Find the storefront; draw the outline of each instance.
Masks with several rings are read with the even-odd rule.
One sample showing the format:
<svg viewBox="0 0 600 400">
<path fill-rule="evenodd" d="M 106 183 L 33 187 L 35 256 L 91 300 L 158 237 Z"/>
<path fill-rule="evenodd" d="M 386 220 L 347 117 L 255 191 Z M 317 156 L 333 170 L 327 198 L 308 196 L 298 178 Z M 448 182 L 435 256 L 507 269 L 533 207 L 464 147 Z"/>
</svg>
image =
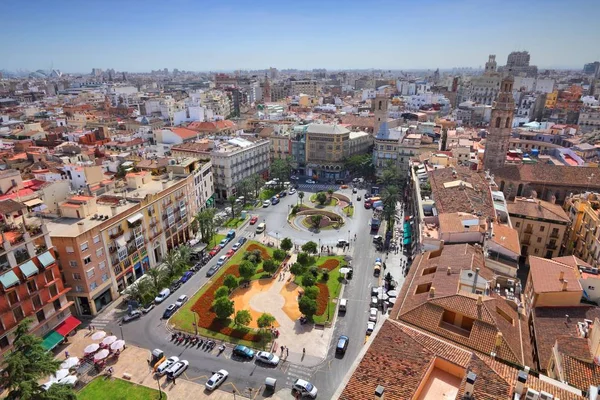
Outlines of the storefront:
<svg viewBox="0 0 600 400">
<path fill-rule="evenodd" d="M 112 302 L 112 297 L 110 287 L 110 285 L 105 291 L 98 295 L 93 299 L 96 311 L 96 313 L 100 312 L 102 309 Z"/>
</svg>

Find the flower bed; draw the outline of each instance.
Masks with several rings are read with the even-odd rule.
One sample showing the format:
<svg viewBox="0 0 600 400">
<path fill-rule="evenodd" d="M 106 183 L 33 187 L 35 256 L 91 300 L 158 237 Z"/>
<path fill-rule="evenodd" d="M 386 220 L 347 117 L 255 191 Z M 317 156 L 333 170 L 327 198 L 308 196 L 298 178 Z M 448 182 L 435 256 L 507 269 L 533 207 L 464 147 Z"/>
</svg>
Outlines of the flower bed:
<svg viewBox="0 0 600 400">
<path fill-rule="evenodd" d="M 267 251 L 263 246 L 260 246 L 255 244 L 251 244 L 247 247 L 246 251 L 251 252 L 255 250 L 259 250 L 260 251 L 262 260 L 266 260 L 271 258 L 271 257 Z"/>
<path fill-rule="evenodd" d="M 317 304 L 317 310 L 315 315 L 322 315 L 326 312 L 329 299 L 329 290 L 327 284 L 323 283 L 316 283 L 316 285 L 319 289 L 319 293 L 316 300 Z"/>
<path fill-rule="evenodd" d="M 322 269 L 326 269 L 329 271 L 331 271 L 338 267 L 340 264 L 340 262 L 338 260 L 334 259 L 328 259 L 322 264 L 317 266 Z"/>
</svg>

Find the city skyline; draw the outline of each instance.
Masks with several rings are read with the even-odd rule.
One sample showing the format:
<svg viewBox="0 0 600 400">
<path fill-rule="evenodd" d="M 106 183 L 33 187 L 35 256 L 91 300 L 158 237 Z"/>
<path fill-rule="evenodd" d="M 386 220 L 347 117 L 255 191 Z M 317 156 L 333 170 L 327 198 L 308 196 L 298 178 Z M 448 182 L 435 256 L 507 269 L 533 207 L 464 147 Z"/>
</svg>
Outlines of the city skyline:
<svg viewBox="0 0 600 400">
<path fill-rule="evenodd" d="M 55 68 L 74 73 L 89 73 L 92 68 L 113 68 L 120 71 L 143 72 L 164 68 L 196 71 L 255 70 L 274 66 L 280 69 L 293 68 L 302 70 L 315 68 L 338 69 L 442 69 L 483 66 L 489 54 L 497 54 L 498 65 L 504 65 L 510 51 L 529 50 L 532 64 L 544 68 L 581 68 L 585 63 L 600 59 L 600 51 L 591 46 L 593 37 L 600 37 L 600 26 L 580 24 L 581 9 L 591 13 L 600 11 L 600 4 L 586 0 L 580 0 L 567 4 L 559 1 L 520 3 L 513 1 L 496 4 L 483 4 L 468 0 L 447 4 L 436 0 L 406 4 L 384 1 L 372 2 L 368 8 L 358 1 L 324 4 L 310 0 L 301 4 L 282 4 L 271 1 L 261 2 L 259 6 L 233 1 L 217 4 L 180 0 L 168 3 L 146 2 L 143 7 L 115 1 L 85 3 L 85 8 L 76 2 L 60 2 L 50 10 L 17 2 L 5 5 L 6 14 L 15 17 L 5 21 L 6 34 L 2 43 L 6 55 L 0 68 L 13 71 Z M 493 15 L 493 20 L 481 16 Z"/>
</svg>

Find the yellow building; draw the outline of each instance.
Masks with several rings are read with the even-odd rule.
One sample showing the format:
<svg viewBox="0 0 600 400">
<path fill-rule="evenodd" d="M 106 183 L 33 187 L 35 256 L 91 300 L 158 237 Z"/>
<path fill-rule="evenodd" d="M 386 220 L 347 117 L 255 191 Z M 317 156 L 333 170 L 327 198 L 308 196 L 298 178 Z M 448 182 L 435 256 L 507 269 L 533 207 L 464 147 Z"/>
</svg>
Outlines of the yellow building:
<svg viewBox="0 0 600 400">
<path fill-rule="evenodd" d="M 582 194 L 572 195 L 565 199 L 564 209 L 568 214 L 570 221 L 570 228 L 567 235 L 566 246 L 566 254 L 572 254 L 593 266 L 598 268 L 600 253 L 600 230 L 598 227 L 600 218 L 599 214 L 600 206 L 600 202 L 598 194 L 591 194 Z"/>
<path fill-rule="evenodd" d="M 569 222 L 569 218 L 562 208 L 558 205 L 538 199 L 517 197 L 514 202 L 507 203 L 509 215 L 513 226 L 519 233 L 521 248 L 521 255 L 525 257 L 529 255 L 548 258 L 557 257 L 561 251 Z"/>
<path fill-rule="evenodd" d="M 558 97 L 558 91 L 556 90 L 551 93 L 548 93 L 546 96 L 545 108 L 554 108 L 556 105 Z"/>
</svg>

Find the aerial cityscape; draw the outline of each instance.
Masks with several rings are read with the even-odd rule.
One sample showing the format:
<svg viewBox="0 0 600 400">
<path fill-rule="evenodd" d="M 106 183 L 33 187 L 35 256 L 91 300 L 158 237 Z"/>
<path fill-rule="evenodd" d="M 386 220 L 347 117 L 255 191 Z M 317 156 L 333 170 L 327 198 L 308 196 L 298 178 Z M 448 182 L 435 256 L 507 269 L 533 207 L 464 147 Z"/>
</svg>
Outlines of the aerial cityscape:
<svg viewBox="0 0 600 400">
<path fill-rule="evenodd" d="M 600 12 L 598 4 L 588 2 L 529 4 L 427 3 L 351 2 L 334 7 L 331 3 L 266 4 L 169 2 L 136 6 L 126 3 L 57 4 L 54 10 L 21 3 L 6 5 L 6 15 L 25 16 L 7 23 L 0 69 L 0 394 L 12 400 L 181 399 L 420 399 L 600 400 L 600 75 L 599 26 L 580 24 L 581 14 Z"/>
</svg>

